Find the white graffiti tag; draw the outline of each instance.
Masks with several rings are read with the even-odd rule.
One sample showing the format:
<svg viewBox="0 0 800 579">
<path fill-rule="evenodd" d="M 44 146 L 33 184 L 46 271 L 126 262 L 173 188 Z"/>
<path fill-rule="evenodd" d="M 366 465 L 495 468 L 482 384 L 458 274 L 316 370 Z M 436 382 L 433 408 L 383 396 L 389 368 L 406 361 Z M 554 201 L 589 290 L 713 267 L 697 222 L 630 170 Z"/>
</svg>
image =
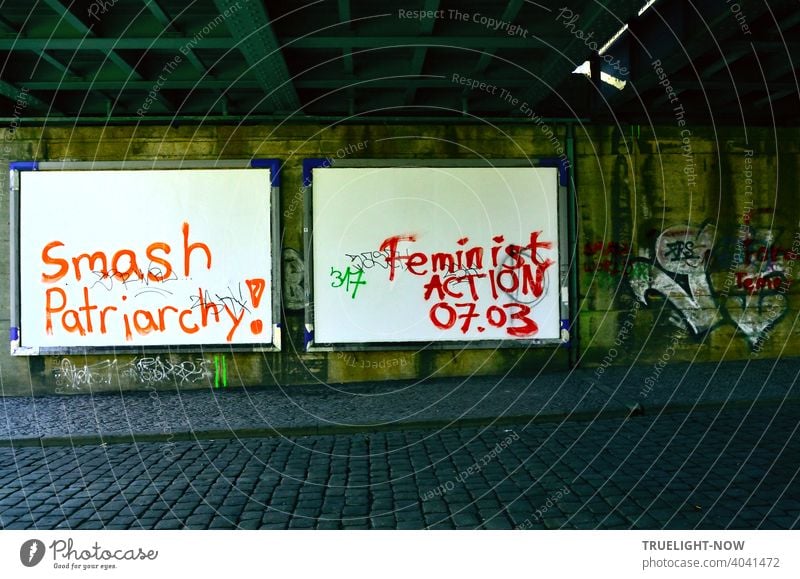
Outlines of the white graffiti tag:
<svg viewBox="0 0 800 579">
<path fill-rule="evenodd" d="M 189 383 L 193 384 L 205 382 L 209 383 L 214 373 L 214 362 L 210 359 L 198 358 L 187 360 L 174 361 L 157 357 L 137 357 L 125 364 L 120 364 L 116 359 L 103 361 L 92 364 L 77 365 L 69 358 L 63 358 L 53 372 L 56 383 L 56 393 L 80 392 L 85 387 L 96 385 L 111 385 L 116 380 L 128 380 L 142 384 L 152 385 L 169 383 L 181 385 Z"/>
<path fill-rule="evenodd" d="M 640 266 L 635 267 L 636 275 L 631 276 L 630 281 L 631 288 L 636 296 L 643 304 L 647 305 L 646 293 L 651 292 L 661 294 L 683 315 L 687 323 L 695 334 L 700 334 L 710 330 L 723 320 L 712 294 L 711 286 L 706 271 L 706 267 L 710 254 L 714 230 L 713 226 L 707 225 L 700 229 L 689 227 L 672 227 L 663 231 L 656 242 L 656 264 L 645 270 Z M 673 275 L 685 283 L 683 284 L 673 279 Z"/>
<path fill-rule="evenodd" d="M 213 361 L 200 358 L 176 362 L 156 356 L 157 357 L 144 357 L 136 358 L 121 371 L 122 376 L 144 384 L 173 383 L 179 384 L 200 382 L 209 380 L 212 374 Z"/>
<path fill-rule="evenodd" d="M 665 229 L 655 242 L 655 263 L 643 258 L 636 258 L 629 279 L 630 287 L 639 301 L 647 305 L 647 294 L 659 294 L 675 307 L 694 334 L 698 335 L 712 330 L 729 318 L 745 336 L 751 347 L 755 347 L 768 335 L 770 328 L 782 318 L 788 306 L 785 296 L 774 289 L 781 287 L 785 278 L 782 259 L 776 263 L 766 259 L 752 259 L 755 252 L 745 253 L 744 248 L 752 246 L 755 239 L 765 239 L 763 248 L 758 254 L 769 255 L 773 239 L 771 233 L 756 231 L 756 236 L 748 229 L 747 234 L 737 243 L 738 252 L 733 262 L 724 291 L 715 293 L 708 271 L 716 231 L 713 225 L 707 224 L 700 227 L 675 226 Z M 742 286 L 736 294 L 727 296 L 734 279 Z"/>
<path fill-rule="evenodd" d="M 65 393 L 81 391 L 82 387 L 90 386 L 99 384 L 106 385 L 111 384 L 116 366 L 116 360 L 106 360 L 90 365 L 85 364 L 81 366 L 75 365 L 69 358 L 64 358 L 54 371 L 54 376 L 56 383 L 56 393 Z"/>
</svg>

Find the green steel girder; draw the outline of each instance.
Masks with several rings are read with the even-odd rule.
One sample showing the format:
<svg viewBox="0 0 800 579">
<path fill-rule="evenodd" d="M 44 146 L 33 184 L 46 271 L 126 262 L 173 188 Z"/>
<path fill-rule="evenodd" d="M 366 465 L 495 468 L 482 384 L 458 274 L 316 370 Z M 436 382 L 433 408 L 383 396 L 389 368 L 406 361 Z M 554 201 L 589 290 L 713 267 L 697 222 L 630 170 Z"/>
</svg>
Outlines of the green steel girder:
<svg viewBox="0 0 800 579">
<path fill-rule="evenodd" d="M 353 87 L 376 89 L 381 88 L 393 89 L 416 88 L 434 88 L 458 90 L 462 86 L 453 82 L 450 77 L 438 75 L 417 76 L 413 78 L 403 75 L 372 78 L 363 77 L 350 79 L 346 82 L 339 78 L 311 79 L 299 79 L 294 81 L 294 86 L 303 89 L 325 89 L 329 90 Z M 31 90 L 58 91 L 81 91 L 92 90 L 149 91 L 153 86 L 153 82 L 148 80 L 127 81 L 123 84 L 117 81 L 65 80 L 33 81 L 24 84 Z M 249 79 L 215 79 L 207 78 L 197 81 L 168 78 L 158 86 L 163 90 L 222 90 L 226 89 L 253 90 L 262 88 L 260 81 Z M 529 77 L 494 81 L 488 81 L 488 87 L 511 88 L 528 87 L 531 81 Z"/>
<path fill-rule="evenodd" d="M 513 49 L 524 50 L 533 47 L 547 47 L 551 42 L 556 42 L 558 37 L 532 36 L 523 39 L 506 36 L 440 36 L 424 38 L 417 36 L 352 36 L 322 35 L 302 37 L 287 37 L 281 39 L 281 48 L 314 49 L 371 48 L 390 48 L 405 47 L 487 49 Z M 0 50 L 65 50 L 78 51 L 139 50 L 175 52 L 187 46 L 197 38 L 181 35 L 164 35 L 159 37 L 133 37 L 111 38 L 94 37 L 54 38 L 16 38 L 0 37 Z M 202 48 L 227 50 L 239 47 L 239 39 L 227 37 L 203 37 Z"/>
<path fill-rule="evenodd" d="M 423 46 L 418 46 L 414 51 L 409 71 L 409 75 L 413 77 L 421 75 L 427 53 L 427 47 Z M 429 37 L 433 30 L 435 23 L 435 19 L 430 18 L 421 20 L 419 34 L 422 37 Z M 439 8 L 440 0 L 425 0 L 422 10 L 429 13 L 434 12 Z M 405 104 L 413 104 L 416 93 L 417 87 L 412 85 L 407 90 L 404 99 Z"/>
<path fill-rule="evenodd" d="M 249 2 L 241 3 L 235 0 L 214 0 L 217 8 L 225 18 L 225 22 L 235 42 L 234 46 L 242 53 L 248 65 L 265 92 L 266 101 L 273 112 L 293 112 L 301 109 L 301 104 L 292 82 L 278 41 L 273 31 L 266 12 L 261 2 Z"/>
<path fill-rule="evenodd" d="M 65 5 L 61 0 L 43 0 L 49 7 L 59 15 L 62 20 L 66 22 L 71 26 L 79 33 L 83 35 L 82 40 L 85 42 L 96 37 L 94 31 L 76 15 L 71 11 L 69 6 Z M 106 53 L 106 58 L 113 63 L 129 77 L 127 78 L 137 81 L 143 80 L 142 75 L 116 52 L 115 47 L 102 50 Z M 169 111 L 175 110 L 174 105 L 162 94 L 158 93 L 155 98 Z M 105 95 L 101 95 L 104 99 L 109 100 Z M 39 50 L 42 52 L 47 48 L 43 48 Z"/>
<path fill-rule="evenodd" d="M 176 29 L 174 22 L 166 13 L 156 0 L 144 0 L 147 7 L 165 31 Z M 185 48 L 184 53 L 190 63 L 203 75 L 207 74 L 206 68 L 197 56 L 192 48 Z"/>
<path fill-rule="evenodd" d="M 21 88 L 3 80 L 0 80 L 0 94 L 12 101 L 20 102 L 20 108 L 24 109 L 31 105 L 44 111 L 50 111 L 59 114 L 61 113 L 54 108 L 49 104 L 28 92 L 29 87 L 25 86 Z"/>
</svg>

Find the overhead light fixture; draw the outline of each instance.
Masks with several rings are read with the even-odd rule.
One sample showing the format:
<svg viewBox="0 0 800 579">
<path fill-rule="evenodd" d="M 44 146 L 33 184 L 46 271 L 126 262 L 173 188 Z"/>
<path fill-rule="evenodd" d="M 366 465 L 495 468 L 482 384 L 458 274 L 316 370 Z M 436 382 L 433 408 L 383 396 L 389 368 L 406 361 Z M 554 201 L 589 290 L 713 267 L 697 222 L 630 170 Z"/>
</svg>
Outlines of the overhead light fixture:
<svg viewBox="0 0 800 579">
<path fill-rule="evenodd" d="M 623 90 L 626 85 L 627 81 L 614 76 L 601 70 L 600 76 L 600 80 L 605 83 L 610 85 L 619 90 Z M 589 61 L 586 61 L 572 72 L 578 74 L 583 74 L 590 78 L 591 78 L 591 66 Z"/>
<path fill-rule="evenodd" d="M 629 28 L 628 24 L 624 24 L 597 52 L 601 57 Z M 613 86 L 621 91 L 626 85 L 627 81 L 601 71 L 601 81 Z M 583 74 L 591 78 L 591 66 L 589 61 L 585 61 L 573 71 L 573 74 Z M 637 17 L 639 17 L 655 4 L 659 0 L 648 0 L 637 13 Z"/>
</svg>

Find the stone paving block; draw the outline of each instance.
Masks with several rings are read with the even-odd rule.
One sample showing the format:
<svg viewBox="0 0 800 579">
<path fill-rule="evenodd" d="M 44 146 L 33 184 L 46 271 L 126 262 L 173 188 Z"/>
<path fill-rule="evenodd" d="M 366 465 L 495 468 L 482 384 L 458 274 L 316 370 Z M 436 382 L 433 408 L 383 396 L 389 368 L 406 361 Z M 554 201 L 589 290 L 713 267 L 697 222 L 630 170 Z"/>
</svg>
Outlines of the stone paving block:
<svg viewBox="0 0 800 579">
<path fill-rule="evenodd" d="M 231 505 L 221 504 L 215 508 L 216 514 L 233 519 L 238 518 L 243 509 L 243 505 Z"/>
<path fill-rule="evenodd" d="M 664 523 L 656 518 L 646 513 L 642 513 L 636 516 L 631 516 L 625 517 L 630 521 L 632 528 L 639 529 L 660 529 Z"/>
<path fill-rule="evenodd" d="M 323 504 L 323 497 L 317 498 L 307 498 L 299 500 L 296 505 L 296 509 L 302 509 L 306 510 L 310 509 L 319 511 Z"/>
<path fill-rule="evenodd" d="M 393 493 L 391 487 L 387 485 L 375 485 L 370 488 L 370 492 L 373 498 L 378 499 L 393 498 Z"/>
<path fill-rule="evenodd" d="M 177 505 L 171 508 L 171 513 L 172 515 L 180 518 L 184 518 L 188 516 L 193 513 L 196 507 L 195 505 L 186 504 L 184 505 Z"/>
<path fill-rule="evenodd" d="M 171 502 L 175 501 L 179 499 L 184 496 L 185 492 L 186 491 L 174 489 L 170 489 L 162 492 L 161 497 L 164 501 Z"/>
<path fill-rule="evenodd" d="M 434 524 L 430 525 L 426 528 L 433 530 L 451 530 L 456 529 L 455 525 L 451 520 L 447 519 Z M 405 527 L 408 528 L 415 528 L 413 527 Z"/>
<path fill-rule="evenodd" d="M 631 530 L 632 528 L 628 523 L 608 524 L 604 523 L 602 526 L 602 529 L 607 530 Z"/>
<path fill-rule="evenodd" d="M 342 527 L 345 529 L 361 530 L 365 530 L 369 529 L 369 520 L 365 518 L 360 519 L 344 519 L 342 522 Z"/>
<path fill-rule="evenodd" d="M 7 530 L 17 530 L 28 529 L 32 528 L 32 524 L 24 522 L 13 522 L 2 527 Z M 67 527 L 59 527 L 57 528 L 69 528 Z"/>
<path fill-rule="evenodd" d="M 632 523 L 629 518 L 615 513 L 606 513 L 598 516 L 599 528 L 614 527 L 616 528 L 620 526 L 630 526 Z"/>
<path fill-rule="evenodd" d="M 605 500 L 601 499 L 593 500 L 587 501 L 587 502 L 581 512 L 587 511 L 596 514 L 607 513 L 613 510 L 613 509 Z M 561 510 L 562 505 L 560 503 L 556 506 Z"/>
<path fill-rule="evenodd" d="M 410 521 L 417 522 L 421 523 L 424 519 L 424 515 L 418 511 L 397 511 L 393 513 L 395 518 L 398 522 L 405 521 Z"/>
<path fill-rule="evenodd" d="M 253 503 L 249 503 L 245 505 L 239 517 L 240 520 L 256 519 L 260 519 L 263 514 L 266 510 L 267 507 Z"/>
<path fill-rule="evenodd" d="M 173 518 L 163 519 L 156 522 L 153 528 L 159 530 L 167 530 L 180 529 L 184 528 L 184 523 L 181 519 Z"/>
<path fill-rule="evenodd" d="M 430 513 L 426 513 L 423 518 L 427 525 L 434 525 L 443 521 L 447 521 L 451 520 L 451 515 L 447 513 L 435 512 Z"/>
<path fill-rule="evenodd" d="M 413 503 L 418 502 L 421 500 L 418 493 L 414 490 L 399 490 L 401 491 L 396 491 L 393 495 L 397 502 L 408 503 Z"/>
<path fill-rule="evenodd" d="M 312 518 L 297 517 L 293 517 L 289 522 L 289 529 L 313 529 L 317 527 L 317 520 Z"/>
<path fill-rule="evenodd" d="M 477 499 L 473 502 L 477 507 L 481 509 L 498 510 L 501 508 L 501 502 L 493 497 L 486 496 Z"/>
<path fill-rule="evenodd" d="M 26 506 L 17 506 L 10 508 L 2 510 L 3 517 L 18 517 L 23 515 L 27 515 L 30 513 L 30 509 Z"/>
<path fill-rule="evenodd" d="M 221 516 L 216 516 L 218 517 L 214 517 L 208 526 L 209 529 L 233 529 L 237 528 L 236 520 Z"/>
<path fill-rule="evenodd" d="M 478 526 L 481 522 L 480 518 L 470 513 L 457 513 L 452 515 L 451 519 L 456 527 L 461 528 L 474 528 Z"/>
<path fill-rule="evenodd" d="M 55 530 L 70 529 L 76 528 L 74 527 L 75 523 L 72 521 L 68 520 L 58 524 L 55 526 Z M 131 524 L 127 522 L 123 524 Z M 9 526 L 8 528 L 14 528 L 10 526 Z"/>
<path fill-rule="evenodd" d="M 57 525 L 63 523 L 66 519 L 62 516 L 44 516 L 35 518 L 36 526 L 43 529 L 49 529 L 53 528 Z"/>
<path fill-rule="evenodd" d="M 205 503 L 198 504 L 193 510 L 191 514 L 202 515 L 212 515 L 216 513 L 217 509 L 213 505 Z"/>
<path fill-rule="evenodd" d="M 300 517 L 309 517 L 314 518 L 318 517 L 321 511 L 320 508 L 295 508 L 292 512 L 293 515 Z"/>
<path fill-rule="evenodd" d="M 363 505 L 347 505 L 343 507 L 342 512 L 343 517 L 359 517 L 368 515 L 370 511 L 369 507 L 365 504 Z"/>
<path fill-rule="evenodd" d="M 15 523 L 20 523 L 27 524 L 31 526 L 35 526 L 35 519 L 32 515 L 28 514 L 24 514 L 13 518 L 11 521 Z"/>
<path fill-rule="evenodd" d="M 396 512 L 397 507 L 392 500 L 386 499 L 385 500 L 373 502 L 369 509 L 369 513 L 375 515 L 379 515 Z"/>
<path fill-rule="evenodd" d="M 335 511 L 341 512 L 345 505 L 345 501 L 343 497 L 326 497 L 323 502 L 322 509 L 326 510 Z"/>
<path fill-rule="evenodd" d="M 758 528 L 764 530 L 788 530 L 793 528 L 794 521 L 788 517 L 771 517 L 770 519 L 766 520 L 759 524 Z"/>
<path fill-rule="evenodd" d="M 574 528 L 575 527 L 568 524 L 568 518 L 564 516 L 555 517 L 543 518 L 542 521 L 545 527 L 549 529 Z"/>
<path fill-rule="evenodd" d="M 210 514 L 193 514 L 188 517 L 184 521 L 186 525 L 195 528 L 207 528 L 209 524 L 214 517 Z"/>
<path fill-rule="evenodd" d="M 525 502 L 517 501 L 516 502 L 498 510 L 498 511 L 502 510 L 505 514 L 514 518 L 523 517 L 528 517 L 537 510 L 535 509 Z"/>
<path fill-rule="evenodd" d="M 322 530 L 337 530 L 342 528 L 340 523 L 338 521 L 326 520 L 321 520 L 317 522 L 316 528 Z"/>
<path fill-rule="evenodd" d="M 392 517 L 372 517 L 370 520 L 370 525 L 372 529 L 380 529 L 391 530 L 396 528 L 396 520 Z"/>
<path fill-rule="evenodd" d="M 661 511 L 653 509 L 654 510 L 647 510 L 639 520 L 635 517 L 629 517 L 630 519 L 637 520 L 637 526 L 641 526 L 641 521 L 648 521 L 648 528 L 657 529 L 661 529 L 666 528 L 667 523 L 675 518 L 676 511 L 672 510 L 661 510 Z"/>
<path fill-rule="evenodd" d="M 641 506 L 637 503 L 632 501 L 627 501 L 620 504 L 618 504 L 612 507 L 613 511 L 632 518 L 640 515 L 646 513 L 646 509 Z"/>
<path fill-rule="evenodd" d="M 681 517 L 675 517 L 667 521 L 662 522 L 660 528 L 664 530 L 682 530 L 701 529 L 705 527 L 689 521 Z M 720 528 L 713 525 L 705 528 Z"/>
<path fill-rule="evenodd" d="M 398 521 L 395 528 L 399 530 L 421 530 L 426 528 L 424 521 Z"/>
<path fill-rule="evenodd" d="M 448 505 L 442 501 L 431 499 L 432 500 L 423 501 L 421 506 L 424 513 L 448 513 L 449 511 Z"/>
<path fill-rule="evenodd" d="M 357 493 L 347 494 L 345 496 L 345 505 L 350 506 L 367 506 L 369 503 L 369 498 L 367 494 L 368 493 L 358 492 Z"/>
<path fill-rule="evenodd" d="M 273 502 L 277 502 L 285 504 L 294 504 L 297 499 L 298 493 L 296 492 L 289 491 L 278 489 L 272 495 L 270 501 Z"/>
<path fill-rule="evenodd" d="M 103 521 L 91 520 L 78 523 L 73 528 L 81 530 L 101 530 L 106 529 L 106 525 Z"/>
<path fill-rule="evenodd" d="M 286 523 L 290 520 L 292 515 L 288 513 L 269 510 L 263 514 L 262 519 L 261 517 L 262 524 L 282 524 Z"/>
<path fill-rule="evenodd" d="M 494 516 L 481 522 L 480 528 L 488 530 L 509 530 L 514 528 L 513 523 L 506 518 L 498 516 Z"/>
</svg>

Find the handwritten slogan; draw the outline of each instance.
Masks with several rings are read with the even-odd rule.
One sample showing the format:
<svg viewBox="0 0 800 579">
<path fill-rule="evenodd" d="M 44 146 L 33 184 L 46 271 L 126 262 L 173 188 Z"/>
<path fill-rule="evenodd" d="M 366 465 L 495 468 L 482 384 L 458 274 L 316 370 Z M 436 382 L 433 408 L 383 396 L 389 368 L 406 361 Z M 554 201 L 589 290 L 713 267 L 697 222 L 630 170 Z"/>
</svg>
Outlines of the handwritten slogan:
<svg viewBox="0 0 800 579">
<path fill-rule="evenodd" d="M 25 238 L 21 261 L 23 318 L 21 328 L 23 344 L 70 346 L 262 343 L 272 341 L 271 261 L 268 202 L 268 176 L 252 175 L 257 170 L 236 170 L 233 175 L 228 171 L 204 171 L 200 181 L 194 171 L 130 171 L 116 172 L 115 192 L 130 187 L 135 196 L 98 191 L 107 176 L 88 172 L 56 172 L 60 189 L 66 183 L 81 201 L 95 200 L 94 212 L 114 204 L 114 213 L 128 216 L 115 227 L 95 224 L 82 213 L 50 193 L 51 179 L 24 179 L 21 194 L 22 234 Z M 46 228 L 32 220 L 34 215 L 46 219 L 35 203 L 40 199 L 60 206 L 60 221 Z M 80 179 L 89 187 L 78 191 Z"/>
<path fill-rule="evenodd" d="M 432 327 L 453 339 L 484 333 L 491 329 L 502 329 L 507 339 L 538 338 L 539 327 L 535 319 L 534 308 L 541 302 L 550 286 L 550 272 L 554 271 L 553 242 L 542 238 L 542 231 L 530 232 L 528 244 L 507 243 L 504 235 L 493 235 L 490 246 L 472 245 L 468 236 L 454 242 L 456 249 L 450 252 L 430 252 L 414 251 L 418 239 L 416 234 L 396 235 L 384 239 L 377 251 L 344 254 L 348 265 L 342 269 L 330 267 L 331 288 L 342 288 L 353 300 L 357 300 L 360 286 L 369 286 L 369 279 L 375 285 L 388 282 L 390 288 L 398 279 L 417 280 L 418 294 L 427 309 L 427 317 Z"/>
<path fill-rule="evenodd" d="M 480 246 L 457 250 L 453 253 L 438 252 L 429 254 L 418 252 L 402 255 L 397 248 L 401 242 L 414 243 L 417 236 L 392 236 L 383 242 L 380 249 L 389 253 L 386 259 L 389 271 L 389 280 L 394 281 L 397 266 L 402 263 L 409 274 L 425 278 L 422 298 L 427 303 L 433 303 L 427 314 L 431 322 L 439 330 L 449 330 L 455 327 L 464 335 L 468 334 L 474 322 L 477 332 L 483 333 L 487 326 L 502 328 L 512 337 L 534 337 L 538 332 L 538 326 L 531 316 L 533 308 L 523 299 L 533 303 L 543 296 L 545 275 L 554 260 L 541 257 L 541 251 L 551 249 L 553 243 L 539 240 L 540 232 L 532 232 L 528 245 L 509 244 L 503 247 L 504 235 L 493 236 L 494 245 L 487 251 Z M 468 245 L 469 238 L 465 237 L 455 242 L 462 248 Z M 514 300 L 499 304 L 501 294 Z"/>
<path fill-rule="evenodd" d="M 228 287 L 223 293 L 201 287 L 182 304 L 161 306 L 156 309 L 136 309 L 135 303 L 127 304 L 130 292 L 136 297 L 144 292 L 161 292 L 164 296 L 172 294 L 165 286 L 174 281 L 191 279 L 193 253 L 198 253 L 199 266 L 211 271 L 213 262 L 212 252 L 207 244 L 200 242 L 189 243 L 190 225 L 185 222 L 182 226 L 181 264 L 176 268 L 169 258 L 173 251 L 172 245 L 161 241 L 149 244 L 145 251 L 146 269 L 141 268 L 133 249 L 119 249 L 110 256 L 102 251 L 80 254 L 67 259 L 61 257 L 65 244 L 56 240 L 47 244 L 42 251 L 42 262 L 46 267 L 40 279 L 48 286 L 45 291 L 45 331 L 52 336 L 55 329 L 85 336 L 94 332 L 118 334 L 122 324 L 126 341 L 132 341 L 134 332 L 141 337 L 153 332 L 195 334 L 213 324 L 228 329 L 225 340 L 232 342 L 245 316 L 260 306 L 267 283 L 263 278 L 245 279 L 246 295 L 240 282 L 235 289 Z M 117 286 L 120 303 L 101 307 L 95 303 L 92 293 L 113 292 Z M 79 284 L 81 299 L 71 303 L 65 286 Z M 259 335 L 263 330 L 263 320 L 256 318 L 249 323 L 252 334 Z"/>
<path fill-rule="evenodd" d="M 557 191 L 555 169 L 544 178 L 534 169 L 500 169 L 364 169 L 359 173 L 344 174 L 350 169 L 321 170 L 314 177 L 314 188 L 322 187 L 313 205 L 334 213 L 314 222 L 315 329 L 319 343 L 370 341 L 378 342 L 560 339 L 560 292 L 558 276 Z M 341 209 L 345 200 L 351 203 L 347 215 Z M 334 195 L 325 196 L 328 184 Z"/>
</svg>

